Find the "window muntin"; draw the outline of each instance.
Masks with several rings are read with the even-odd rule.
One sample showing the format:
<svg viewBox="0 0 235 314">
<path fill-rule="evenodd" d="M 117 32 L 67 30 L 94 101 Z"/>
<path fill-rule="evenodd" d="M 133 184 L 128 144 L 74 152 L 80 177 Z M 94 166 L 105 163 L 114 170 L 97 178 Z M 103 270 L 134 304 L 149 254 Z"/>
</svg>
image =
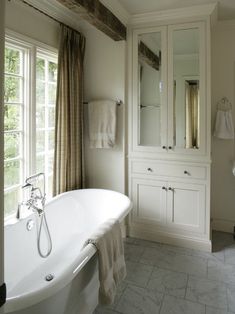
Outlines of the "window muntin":
<svg viewBox="0 0 235 314">
<path fill-rule="evenodd" d="M 52 186 L 52 172 L 54 149 L 54 135 L 55 101 L 57 74 L 57 54 L 49 49 L 45 49 L 29 42 L 7 37 L 5 49 L 5 87 L 4 142 L 5 146 L 4 153 L 4 170 L 5 184 L 4 189 L 5 217 L 9 216 L 15 213 L 19 202 L 23 200 L 22 190 L 21 187 L 26 177 L 37 172 L 45 172 L 46 178 L 46 185 L 47 199 L 51 196 Z M 40 61 L 44 63 L 43 71 L 39 66 Z"/>
</svg>

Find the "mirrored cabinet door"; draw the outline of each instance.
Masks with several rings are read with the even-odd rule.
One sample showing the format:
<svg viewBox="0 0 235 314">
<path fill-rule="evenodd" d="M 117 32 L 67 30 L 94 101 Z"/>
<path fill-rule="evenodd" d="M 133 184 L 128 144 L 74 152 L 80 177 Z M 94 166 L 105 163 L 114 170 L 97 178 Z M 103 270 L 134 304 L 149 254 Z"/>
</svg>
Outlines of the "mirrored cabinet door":
<svg viewBox="0 0 235 314">
<path fill-rule="evenodd" d="M 165 96 L 166 82 L 166 30 L 163 26 L 163 28 L 145 30 L 144 32 L 136 32 L 134 37 L 136 52 L 134 60 L 134 68 L 136 80 L 133 81 L 137 82 L 135 86 L 137 91 L 133 93 L 135 97 L 134 101 L 137 118 L 135 122 L 136 132 L 134 132 L 137 136 L 135 140 L 137 147 L 142 147 L 142 149 L 147 149 L 147 147 L 151 147 L 163 149 L 162 146 L 166 147 L 166 142 L 167 138 L 166 134 L 167 128 L 166 124 L 167 112 Z"/>
<path fill-rule="evenodd" d="M 168 86 L 169 90 L 169 113 L 172 117 L 169 131 L 168 142 L 173 146 L 175 151 L 180 150 L 193 150 L 197 151 L 202 150 L 204 144 L 201 140 L 201 135 L 204 130 L 205 103 L 204 98 L 205 80 L 204 51 L 204 42 L 202 37 L 203 33 L 201 29 L 201 25 L 197 23 L 178 26 L 170 26 L 168 30 L 169 50 L 168 62 L 169 66 Z"/>
</svg>

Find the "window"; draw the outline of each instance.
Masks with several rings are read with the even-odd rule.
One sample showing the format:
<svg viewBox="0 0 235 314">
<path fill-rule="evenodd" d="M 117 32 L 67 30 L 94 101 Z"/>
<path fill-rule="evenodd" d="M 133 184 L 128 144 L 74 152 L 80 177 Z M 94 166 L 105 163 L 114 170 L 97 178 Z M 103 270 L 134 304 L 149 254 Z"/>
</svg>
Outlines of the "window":
<svg viewBox="0 0 235 314">
<path fill-rule="evenodd" d="M 26 177 L 37 172 L 44 172 L 46 179 L 46 189 L 47 199 L 52 196 L 52 173 L 54 149 L 55 104 L 56 92 L 57 68 L 57 54 L 51 49 L 25 40 L 21 40 L 7 37 L 5 49 L 5 73 L 4 140 L 4 187 L 5 217 L 15 213 L 18 203 L 22 201 L 23 197 L 21 187 Z"/>
</svg>

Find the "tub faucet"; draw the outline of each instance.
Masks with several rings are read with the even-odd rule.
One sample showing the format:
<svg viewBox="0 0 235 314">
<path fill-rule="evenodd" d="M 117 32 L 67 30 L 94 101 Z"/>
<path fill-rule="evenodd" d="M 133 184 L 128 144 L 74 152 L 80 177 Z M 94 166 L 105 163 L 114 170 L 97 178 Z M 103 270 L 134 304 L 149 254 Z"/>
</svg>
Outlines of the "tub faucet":
<svg viewBox="0 0 235 314">
<path fill-rule="evenodd" d="M 39 217 L 43 214 L 44 210 L 45 200 L 45 177 L 44 173 L 39 173 L 26 178 L 25 183 L 26 184 L 22 186 L 23 189 L 30 188 L 30 196 L 28 200 L 22 204 L 19 204 L 19 216 L 20 214 L 20 209 L 21 205 L 25 205 L 30 209 L 38 213 Z M 37 187 L 36 185 L 37 181 L 41 176 L 43 179 L 43 193 L 38 185 Z"/>
</svg>

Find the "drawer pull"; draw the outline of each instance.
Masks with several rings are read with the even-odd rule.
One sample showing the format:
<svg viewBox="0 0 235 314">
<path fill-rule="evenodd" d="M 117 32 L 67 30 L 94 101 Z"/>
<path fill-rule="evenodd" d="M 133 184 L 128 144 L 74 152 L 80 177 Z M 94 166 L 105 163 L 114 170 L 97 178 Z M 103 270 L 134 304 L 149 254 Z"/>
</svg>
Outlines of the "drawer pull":
<svg viewBox="0 0 235 314">
<path fill-rule="evenodd" d="M 164 185 L 162 188 L 163 190 L 167 190 L 167 189 Z"/>
<path fill-rule="evenodd" d="M 172 148 L 172 146 L 167 147 L 171 150 Z"/>
<path fill-rule="evenodd" d="M 148 168 L 147 171 L 149 172 L 153 172 L 153 169 L 152 168 Z"/>
<path fill-rule="evenodd" d="M 162 146 L 162 149 L 166 149 L 166 146 Z"/>
<path fill-rule="evenodd" d="M 189 172 L 185 170 L 184 173 L 185 174 L 190 175 L 190 173 Z"/>
<path fill-rule="evenodd" d="M 168 190 L 174 192 L 174 188 L 170 187 L 169 186 Z"/>
</svg>

